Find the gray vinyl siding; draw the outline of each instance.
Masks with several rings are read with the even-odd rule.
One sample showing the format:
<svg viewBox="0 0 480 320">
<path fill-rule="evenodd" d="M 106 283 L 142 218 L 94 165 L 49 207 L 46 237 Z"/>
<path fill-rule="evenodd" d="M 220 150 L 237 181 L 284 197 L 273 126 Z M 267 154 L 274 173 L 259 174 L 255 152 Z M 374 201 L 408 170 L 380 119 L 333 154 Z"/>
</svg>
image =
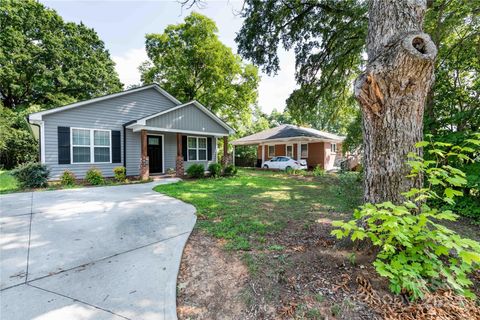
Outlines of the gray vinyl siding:
<svg viewBox="0 0 480 320">
<path fill-rule="evenodd" d="M 140 173 L 141 149 L 141 136 L 140 132 L 134 132 L 128 128 L 126 131 L 126 164 L 127 174 L 131 176 L 138 176 Z"/>
<path fill-rule="evenodd" d="M 123 133 L 123 124 L 155 113 L 164 111 L 176 105 L 173 102 L 164 96 L 153 88 L 113 98 L 43 116 L 45 124 L 45 162 L 51 170 L 51 179 L 58 179 L 61 174 L 67 169 L 75 173 L 78 178 L 83 178 L 86 172 L 90 167 L 94 166 L 102 170 L 103 175 L 107 177 L 114 175 L 112 171 L 114 167 L 123 165 L 123 142 L 124 138 Z M 69 127 L 76 127 L 92 129 L 98 129 L 117 130 L 121 132 L 121 143 L 122 163 L 97 164 L 93 163 L 85 164 L 76 164 L 58 165 L 58 152 L 57 129 L 58 126 Z M 140 156 L 140 143 L 139 134 L 134 133 L 130 138 L 127 133 L 127 175 L 138 175 Z"/>
<path fill-rule="evenodd" d="M 222 134 L 228 134 L 228 131 L 222 126 L 216 122 L 208 115 L 193 104 L 172 111 L 148 120 L 146 122 L 147 127 L 154 127 L 173 130 L 185 130 L 203 132 Z"/>
</svg>

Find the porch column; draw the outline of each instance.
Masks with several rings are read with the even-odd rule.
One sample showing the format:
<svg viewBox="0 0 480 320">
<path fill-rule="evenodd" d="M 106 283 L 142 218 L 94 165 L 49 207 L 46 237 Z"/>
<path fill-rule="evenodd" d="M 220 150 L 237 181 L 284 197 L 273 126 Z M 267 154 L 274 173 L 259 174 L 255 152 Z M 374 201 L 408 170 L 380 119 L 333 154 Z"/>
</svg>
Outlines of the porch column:
<svg viewBox="0 0 480 320">
<path fill-rule="evenodd" d="M 176 164 L 176 175 L 180 177 L 184 175 L 184 163 L 183 152 L 182 139 L 182 135 L 179 133 L 177 133 L 176 136 L 177 147 Z"/>
<path fill-rule="evenodd" d="M 301 160 L 301 142 L 298 142 L 297 145 L 297 160 Z"/>
<path fill-rule="evenodd" d="M 265 162 L 265 145 L 263 144 L 260 146 L 262 147 L 261 150 L 262 154 L 261 156 L 262 164 L 261 162 L 261 167 L 263 167 L 263 163 Z"/>
<path fill-rule="evenodd" d="M 147 150 L 147 134 L 146 130 L 141 130 L 141 155 L 140 172 L 140 176 L 142 180 L 147 180 L 149 177 L 149 160 Z"/>
</svg>

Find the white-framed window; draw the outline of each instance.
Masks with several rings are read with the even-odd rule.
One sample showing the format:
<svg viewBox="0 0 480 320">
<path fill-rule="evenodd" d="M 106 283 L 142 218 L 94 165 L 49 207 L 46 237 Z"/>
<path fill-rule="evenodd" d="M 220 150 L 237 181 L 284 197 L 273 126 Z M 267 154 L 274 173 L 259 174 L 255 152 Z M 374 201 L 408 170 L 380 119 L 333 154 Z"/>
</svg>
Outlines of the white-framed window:
<svg viewBox="0 0 480 320">
<path fill-rule="evenodd" d="M 331 143 L 331 151 L 332 153 L 336 153 L 337 151 L 337 144 L 335 143 Z"/>
<path fill-rule="evenodd" d="M 300 155 L 301 153 L 301 158 L 308 158 L 308 144 L 301 144 L 300 150 L 301 148 Z"/>
<path fill-rule="evenodd" d="M 207 138 L 205 137 L 198 137 L 189 136 L 187 137 L 188 151 L 188 161 L 197 161 L 195 160 L 203 161 L 207 160 Z"/>
<path fill-rule="evenodd" d="M 111 130 L 77 128 L 71 128 L 71 163 L 111 163 Z"/>
<path fill-rule="evenodd" d="M 268 148 L 268 158 L 271 158 L 275 156 L 275 146 L 273 145 L 269 145 Z"/>
<path fill-rule="evenodd" d="M 293 158 L 293 145 L 287 145 L 286 148 L 286 156 L 289 157 Z"/>
</svg>

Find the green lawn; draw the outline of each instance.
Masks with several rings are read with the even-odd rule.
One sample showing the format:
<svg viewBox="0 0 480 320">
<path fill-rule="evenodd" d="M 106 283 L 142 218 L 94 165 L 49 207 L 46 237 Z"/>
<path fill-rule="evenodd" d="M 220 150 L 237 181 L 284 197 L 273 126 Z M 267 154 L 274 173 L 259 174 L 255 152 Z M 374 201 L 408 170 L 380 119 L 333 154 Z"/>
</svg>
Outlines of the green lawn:
<svg viewBox="0 0 480 320">
<path fill-rule="evenodd" d="M 19 188 L 16 179 L 12 176 L 10 175 L 10 171 L 4 170 L 0 170 L 0 193 L 5 193 L 14 191 L 18 189 Z"/>
<path fill-rule="evenodd" d="M 307 225 L 321 218 L 328 218 L 341 219 L 343 214 L 351 213 L 360 202 L 361 189 L 355 172 L 343 175 L 326 175 L 322 177 L 294 177 L 281 172 L 277 172 L 246 170 L 240 170 L 238 176 L 230 178 L 188 180 L 173 184 L 156 186 L 155 190 L 192 204 L 197 208 L 198 221 L 196 226 L 216 237 L 228 240 L 227 248 L 247 250 L 260 247 L 265 241 L 265 235 L 273 233 L 284 229 L 289 222 L 300 222 Z"/>
</svg>

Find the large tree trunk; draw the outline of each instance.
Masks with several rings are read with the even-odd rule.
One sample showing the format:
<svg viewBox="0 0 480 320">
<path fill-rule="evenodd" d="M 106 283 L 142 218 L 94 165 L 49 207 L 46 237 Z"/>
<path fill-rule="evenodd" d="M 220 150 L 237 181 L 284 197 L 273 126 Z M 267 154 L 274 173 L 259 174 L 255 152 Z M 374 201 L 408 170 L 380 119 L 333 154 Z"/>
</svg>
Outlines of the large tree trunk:
<svg viewBox="0 0 480 320">
<path fill-rule="evenodd" d="M 369 0 L 369 24 L 367 44 L 368 62 L 365 72 L 355 81 L 355 96 L 360 103 L 363 115 L 364 159 L 365 180 L 364 185 L 364 201 L 376 203 L 389 200 L 397 203 L 403 200 L 400 193 L 422 183 L 421 179 L 405 179 L 408 170 L 405 161 L 409 152 L 422 152 L 415 149 L 414 144 L 423 138 L 423 117 L 425 100 L 433 81 L 434 60 L 437 52 L 436 47 L 428 35 L 422 32 L 423 19 L 426 8 L 426 0 Z"/>
</svg>

